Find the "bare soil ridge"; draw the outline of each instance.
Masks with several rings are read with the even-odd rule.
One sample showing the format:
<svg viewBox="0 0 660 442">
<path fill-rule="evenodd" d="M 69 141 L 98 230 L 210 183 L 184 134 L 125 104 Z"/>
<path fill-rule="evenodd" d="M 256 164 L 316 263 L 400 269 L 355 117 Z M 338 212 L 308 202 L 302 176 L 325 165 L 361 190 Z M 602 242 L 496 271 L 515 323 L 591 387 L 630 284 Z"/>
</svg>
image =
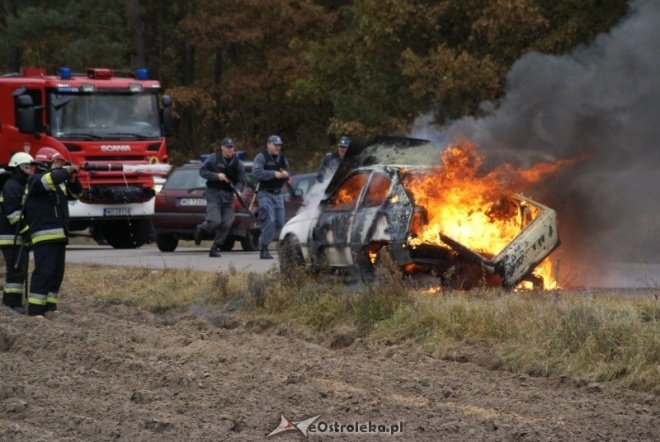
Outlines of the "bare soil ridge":
<svg viewBox="0 0 660 442">
<path fill-rule="evenodd" d="M 212 311 L 204 319 L 194 314 L 158 315 L 120 304 L 111 304 L 83 296 L 70 297 L 56 316 L 43 320 L 19 316 L 0 308 L 0 439 L 25 441 L 56 440 L 261 440 L 278 425 L 281 415 L 295 421 L 321 414 L 326 421 L 350 422 L 371 420 L 380 423 L 405 422 L 404 440 L 657 440 L 660 423 L 660 410 L 656 395 L 562 378 L 536 378 L 500 371 L 492 371 L 469 362 L 443 360 L 430 357 L 417 348 L 405 345 L 387 346 L 358 340 L 342 350 L 343 331 L 321 345 L 286 335 L 273 324 L 241 321 Z M 302 440 L 302 435 L 291 432 L 276 436 L 270 440 Z"/>
</svg>

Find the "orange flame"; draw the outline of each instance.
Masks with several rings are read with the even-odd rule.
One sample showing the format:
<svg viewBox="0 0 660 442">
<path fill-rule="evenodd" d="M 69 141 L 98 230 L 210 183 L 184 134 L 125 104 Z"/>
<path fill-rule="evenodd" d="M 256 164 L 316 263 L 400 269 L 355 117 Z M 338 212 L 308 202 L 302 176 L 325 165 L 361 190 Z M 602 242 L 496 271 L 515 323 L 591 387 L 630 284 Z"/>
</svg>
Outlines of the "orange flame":
<svg viewBox="0 0 660 442">
<path fill-rule="evenodd" d="M 332 198 L 330 205 L 338 208 L 341 207 L 354 205 L 357 200 L 361 191 L 365 184 L 368 177 L 368 174 L 357 174 L 350 177 L 347 181 Z"/>
<path fill-rule="evenodd" d="M 415 238 L 410 240 L 410 245 L 429 244 L 444 245 L 440 237 L 441 233 L 489 258 L 500 252 L 539 213 L 537 208 L 524 205 L 511 198 L 513 194 L 519 192 L 576 160 L 564 160 L 553 163 L 540 163 L 527 169 L 518 169 L 508 164 L 480 176 L 478 172 L 483 160 L 473 143 L 463 141 L 447 147 L 441 156 L 441 164 L 430 173 L 419 174 L 412 171 L 403 176 L 404 185 L 410 190 L 416 203 L 427 210 L 427 222 Z M 537 268 L 543 270 L 543 276 L 546 286 L 556 286 L 551 270 L 551 264 L 545 262 Z"/>
</svg>

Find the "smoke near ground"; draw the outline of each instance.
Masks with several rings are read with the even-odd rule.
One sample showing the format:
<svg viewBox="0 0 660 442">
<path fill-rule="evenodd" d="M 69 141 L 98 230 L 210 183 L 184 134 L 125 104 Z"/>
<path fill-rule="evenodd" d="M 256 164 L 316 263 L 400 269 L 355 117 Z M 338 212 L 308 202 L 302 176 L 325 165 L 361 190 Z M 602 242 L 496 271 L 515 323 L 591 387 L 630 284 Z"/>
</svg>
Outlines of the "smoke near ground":
<svg viewBox="0 0 660 442">
<path fill-rule="evenodd" d="M 555 56 L 533 53 L 525 55 L 514 64 L 508 75 L 505 96 L 491 114 L 481 118 L 464 118 L 451 125 L 446 132 L 448 141 L 463 137 L 477 142 L 491 167 L 506 161 L 524 167 L 539 161 L 568 158 L 587 153 L 588 159 L 561 172 L 529 192 L 559 212 L 562 247 L 560 253 L 567 265 L 591 258 L 610 261 L 660 262 L 660 78 L 660 1 L 633 1 L 628 15 L 607 34 L 600 35 L 588 46 L 579 48 L 569 55 Z"/>
</svg>

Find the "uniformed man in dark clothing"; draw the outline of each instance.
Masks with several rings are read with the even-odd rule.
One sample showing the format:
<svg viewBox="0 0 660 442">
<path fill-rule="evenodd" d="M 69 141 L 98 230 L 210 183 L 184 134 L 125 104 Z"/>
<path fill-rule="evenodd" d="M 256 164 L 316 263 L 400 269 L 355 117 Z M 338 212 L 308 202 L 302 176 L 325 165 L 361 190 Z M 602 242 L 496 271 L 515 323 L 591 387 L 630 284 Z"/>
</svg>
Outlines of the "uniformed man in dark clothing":
<svg viewBox="0 0 660 442">
<path fill-rule="evenodd" d="M 41 315 L 48 311 L 56 311 L 59 299 L 59 290 L 65 273 L 65 254 L 69 231 L 68 224 L 69 220 L 68 201 L 79 198 L 82 192 L 82 187 L 76 176 L 80 167 L 72 165 L 64 167 L 64 159 L 58 151 L 50 147 L 42 147 L 35 156 L 35 163 L 40 164 L 40 169 L 29 178 L 25 203 L 25 213 L 34 255 L 35 268 L 32 274 L 30 290 L 28 297 L 28 316 Z"/>
<path fill-rule="evenodd" d="M 220 257 L 219 249 L 225 241 L 230 231 L 234 221 L 234 199 L 235 195 L 230 185 L 230 182 L 239 193 L 243 191 L 245 183 L 245 172 L 244 167 L 238 156 L 234 154 L 235 142 L 230 138 L 226 138 L 221 141 L 220 149 L 209 156 L 200 169 L 199 175 L 207 180 L 205 196 L 207 203 L 207 213 L 206 220 L 196 228 L 194 240 L 198 246 L 201 242 L 203 234 L 215 232 L 214 240 L 209 253 L 209 257 Z"/>
<path fill-rule="evenodd" d="M 321 182 L 327 179 L 333 175 L 346 154 L 351 142 L 350 138 L 346 136 L 342 136 L 337 145 L 337 152 L 325 155 L 317 174 L 317 181 Z"/>
<path fill-rule="evenodd" d="M 0 196 L 0 243 L 6 266 L 6 273 L 2 303 L 19 313 L 24 314 L 22 303 L 23 299 L 23 286 L 27 277 L 26 273 L 29 251 L 24 243 L 25 239 L 20 230 L 24 227 L 22 206 L 28 179 L 33 172 L 33 157 L 24 151 L 13 154 L 8 164 L 9 168 L 14 170 L 3 186 Z"/>
<path fill-rule="evenodd" d="M 289 178 L 289 163 L 281 152 L 282 146 L 282 139 L 276 135 L 271 135 L 267 141 L 267 149 L 257 155 L 253 162 L 253 175 L 259 183 L 257 198 L 259 206 L 259 219 L 261 227 L 260 244 L 260 259 L 273 259 L 272 255 L 268 251 L 268 246 L 274 238 L 276 230 L 284 225 L 285 216 L 282 189 Z"/>
</svg>

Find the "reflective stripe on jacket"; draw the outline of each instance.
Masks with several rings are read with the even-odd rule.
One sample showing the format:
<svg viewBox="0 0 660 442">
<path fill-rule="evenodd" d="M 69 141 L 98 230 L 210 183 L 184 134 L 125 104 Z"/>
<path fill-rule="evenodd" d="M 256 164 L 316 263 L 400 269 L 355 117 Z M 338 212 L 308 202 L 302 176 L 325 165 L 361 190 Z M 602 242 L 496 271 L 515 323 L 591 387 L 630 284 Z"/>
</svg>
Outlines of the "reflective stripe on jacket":
<svg viewBox="0 0 660 442">
<path fill-rule="evenodd" d="M 79 180 L 69 181 L 70 176 L 65 169 L 53 169 L 53 170 L 31 176 L 28 182 L 28 192 L 25 202 L 25 211 L 31 239 L 33 244 L 48 242 L 67 242 L 68 224 L 68 200 L 76 198 L 83 191 Z"/>
</svg>

